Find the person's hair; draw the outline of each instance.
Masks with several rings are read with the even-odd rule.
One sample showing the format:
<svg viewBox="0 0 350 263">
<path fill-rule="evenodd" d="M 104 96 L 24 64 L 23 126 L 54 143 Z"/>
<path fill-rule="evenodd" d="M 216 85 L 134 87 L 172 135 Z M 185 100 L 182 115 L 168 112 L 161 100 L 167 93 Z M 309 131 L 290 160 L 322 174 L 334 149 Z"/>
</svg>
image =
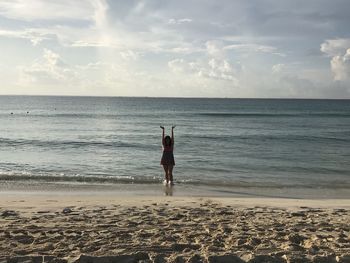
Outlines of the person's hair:
<svg viewBox="0 0 350 263">
<path fill-rule="evenodd" d="M 165 136 L 164 141 L 165 146 L 171 146 L 172 142 L 170 136 Z"/>
</svg>

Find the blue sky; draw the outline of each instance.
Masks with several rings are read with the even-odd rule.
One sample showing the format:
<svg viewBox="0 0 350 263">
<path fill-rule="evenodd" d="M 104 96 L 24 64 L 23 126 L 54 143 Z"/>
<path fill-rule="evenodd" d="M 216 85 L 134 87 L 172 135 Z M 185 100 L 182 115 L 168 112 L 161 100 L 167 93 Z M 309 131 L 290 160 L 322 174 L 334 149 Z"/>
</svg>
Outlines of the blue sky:
<svg viewBox="0 0 350 263">
<path fill-rule="evenodd" d="M 113 96 L 169 96 L 202 97 L 260 97 L 311 98 L 350 98 L 350 0 L 307 0 L 260 0 L 220 0 L 151 0 L 147 1 L 67 0 L 56 1 L 48 0 L 0 0 L 0 77 L 2 81 L 0 94 L 84 95 Z"/>
</svg>

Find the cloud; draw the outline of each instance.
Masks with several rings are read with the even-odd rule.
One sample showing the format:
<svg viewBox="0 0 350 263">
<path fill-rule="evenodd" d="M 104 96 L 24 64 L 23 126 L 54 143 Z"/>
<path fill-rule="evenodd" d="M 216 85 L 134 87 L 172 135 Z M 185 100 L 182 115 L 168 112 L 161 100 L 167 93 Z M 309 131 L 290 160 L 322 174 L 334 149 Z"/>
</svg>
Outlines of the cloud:
<svg viewBox="0 0 350 263">
<path fill-rule="evenodd" d="M 310 95 L 330 94 L 339 86 L 344 87 L 349 78 L 349 54 L 350 42 L 348 31 L 350 2 L 341 0 L 334 4 L 326 0 L 312 0 L 297 6 L 294 1 L 252 1 L 241 0 L 203 1 L 200 5 L 194 0 L 145 1 L 131 0 L 125 1 L 101 0 L 63 1 L 43 0 L 0 0 L 1 38 L 0 47 L 2 51 L 0 64 L 12 66 L 1 67 L 2 75 L 7 74 L 10 81 L 16 68 L 20 68 L 20 79 L 33 91 L 37 86 L 48 87 L 58 91 L 79 90 L 104 95 L 149 95 L 165 95 L 169 92 L 175 96 L 187 94 L 231 96 L 297 96 L 297 92 Z M 317 84 L 325 82 L 328 89 L 317 89 Z M 303 85 L 312 92 L 308 93 L 297 85 Z M 42 48 L 43 52 L 41 58 L 36 57 Z M 320 50 L 325 55 L 320 57 Z"/>
<path fill-rule="evenodd" d="M 104 0 L 96 0 L 91 2 L 93 7 L 94 7 L 93 16 L 93 18 L 95 22 L 95 26 L 98 28 L 103 29 L 108 26 L 109 22 L 108 24 L 107 12 L 109 9 L 109 7 L 106 1 Z"/>
<path fill-rule="evenodd" d="M 137 69 L 130 64 L 128 59 L 121 59 L 118 61 L 107 62 L 103 61 L 90 62 L 86 64 L 75 65 L 67 63 L 58 53 L 48 49 L 44 49 L 40 58 L 27 65 L 22 65 L 17 67 L 19 78 L 16 84 L 17 90 L 21 90 L 23 94 L 37 94 L 58 95 L 91 95 L 91 96 L 104 94 L 113 96 L 133 96 L 135 91 L 131 87 L 138 87 L 138 96 L 167 96 L 170 90 L 164 90 L 164 85 L 167 85 L 167 80 L 169 76 L 165 74 L 154 75 L 144 70 Z M 172 95 L 176 95 L 175 91 Z"/>
<path fill-rule="evenodd" d="M 349 48 L 344 55 L 337 55 L 332 58 L 330 64 L 331 62 L 331 69 L 334 75 L 334 80 L 341 81 L 345 81 L 350 80 L 350 48 Z"/>
<path fill-rule="evenodd" d="M 348 38 L 342 38 L 338 39 L 330 39 L 321 44 L 320 50 L 327 55 L 332 57 L 333 56 L 339 55 L 344 53 L 344 51 L 348 49 L 350 46 L 350 39 Z"/>
<path fill-rule="evenodd" d="M 13 6 L 8 3 L 0 6 L 0 14 L 20 20 L 31 19 L 28 23 L 34 26 L 24 29 L 8 29 L 0 31 L 0 36 L 27 39 L 31 41 L 33 45 L 37 45 L 44 40 L 57 40 L 59 44 L 65 47 L 80 47 L 84 48 L 88 47 L 97 49 L 108 48 L 115 49 L 126 55 L 130 50 L 136 54 L 144 51 L 158 53 L 169 53 L 188 54 L 204 50 L 197 45 L 195 45 L 190 41 L 184 41 L 181 34 L 174 34 L 173 29 L 168 29 L 158 20 L 165 21 L 165 18 L 153 19 L 151 14 L 146 10 L 139 4 L 129 10 L 129 17 L 135 19 L 129 23 L 144 27 L 145 24 L 140 17 L 144 18 L 151 17 L 152 23 L 146 26 L 143 32 L 134 32 L 134 28 L 129 28 L 128 24 L 118 20 L 113 14 L 114 10 L 110 10 L 110 5 L 114 3 L 101 0 L 92 0 L 79 3 L 82 7 L 84 15 L 73 11 L 64 13 L 64 15 L 60 15 L 62 10 L 69 9 L 72 4 L 68 4 L 61 8 L 61 3 L 56 5 L 50 2 L 35 0 L 33 5 L 38 5 L 45 14 L 56 8 L 61 11 L 51 17 L 37 15 L 37 9 L 22 16 L 23 8 L 28 6 L 28 2 L 18 0 Z M 177 24 L 189 23 L 192 20 L 188 18 L 182 18 L 172 21 Z M 74 21 L 78 20 L 82 17 L 90 23 L 75 23 Z M 35 20 L 46 19 L 51 21 L 48 23 L 35 23 Z M 14 8 L 18 4 L 19 8 Z"/>
<path fill-rule="evenodd" d="M 217 60 L 213 58 L 208 62 L 209 68 L 209 70 L 205 69 L 200 69 L 202 70 L 198 73 L 201 75 L 207 76 L 212 78 L 216 78 L 230 81 L 237 82 L 237 80 L 235 76 L 235 72 L 232 67 L 230 63 L 226 60 Z"/>
<path fill-rule="evenodd" d="M 34 29 L 16 30 L 1 30 L 0 28 L 0 36 L 11 38 L 18 38 L 25 39 L 29 40 L 32 44 L 33 46 L 37 46 L 40 43 L 45 40 L 48 40 L 53 38 L 52 34 L 46 33 L 41 32 Z"/>
<path fill-rule="evenodd" d="M 207 52 L 209 56 L 218 58 L 222 58 L 221 59 L 225 57 L 225 52 L 224 45 L 222 41 L 214 40 L 210 40 L 205 43 L 206 48 L 206 52 Z"/>
<path fill-rule="evenodd" d="M 127 51 L 120 52 L 120 56 L 125 60 L 132 60 L 134 61 L 138 59 L 140 55 L 138 52 L 135 52 L 131 50 L 125 50 Z"/>
<path fill-rule="evenodd" d="M 249 43 L 245 43 L 243 44 L 236 44 L 228 45 L 223 48 L 226 50 L 237 50 L 245 53 L 254 52 L 269 53 L 281 56 L 285 56 L 285 54 L 278 52 L 276 47 L 265 45 L 261 45 Z"/>
<path fill-rule="evenodd" d="M 206 49 L 202 47 L 198 46 L 194 46 L 193 44 L 187 43 L 180 43 L 176 45 L 178 46 L 173 47 L 168 49 L 167 52 L 172 53 L 181 54 L 185 54 L 201 53 L 205 52 Z M 166 51 L 165 49 L 164 51 Z"/>
<path fill-rule="evenodd" d="M 222 80 L 232 82 L 233 85 L 237 85 L 238 83 L 235 70 L 230 63 L 226 60 L 221 60 L 212 58 L 205 63 L 201 62 L 187 61 L 183 59 L 175 59 L 168 62 L 168 66 L 171 71 L 175 73 L 191 74 L 203 78 Z"/>
<path fill-rule="evenodd" d="M 172 60 L 168 62 L 168 66 L 171 71 L 175 73 L 186 72 L 188 72 L 191 68 L 189 63 L 187 63 L 184 59 L 180 59 L 178 58 L 173 60 Z"/>
<path fill-rule="evenodd" d="M 344 39 L 338 39 L 326 40 L 321 46 L 320 50 L 328 56 L 332 57 L 330 61 L 331 71 L 332 71 L 334 80 L 339 81 L 346 81 L 350 80 L 350 39 Z"/>
<path fill-rule="evenodd" d="M 205 49 L 203 49 L 204 57 L 200 59 L 192 60 L 182 58 L 178 58 L 168 61 L 168 69 L 177 76 L 181 80 L 185 79 L 187 80 L 185 85 L 192 90 L 202 89 L 206 88 L 206 91 L 202 93 L 210 94 L 218 92 L 216 96 L 224 96 L 222 92 L 232 93 L 232 91 L 239 86 L 239 81 L 237 77 L 237 72 L 234 67 L 229 61 L 222 41 L 214 40 L 210 40 L 205 43 Z"/>
<path fill-rule="evenodd" d="M 172 18 L 168 20 L 168 24 L 174 25 L 178 25 L 186 23 L 188 23 L 192 22 L 192 19 L 188 18 L 176 19 Z"/>
<path fill-rule="evenodd" d="M 276 64 L 272 66 L 272 73 L 279 73 L 285 68 L 285 64 L 284 64 L 278 63 L 280 64 Z"/>
<path fill-rule="evenodd" d="M 93 3 L 96 1 L 75 1 L 65 0 L 57 1 L 35 0 L 28 1 L 26 0 L 2 0 L 0 3 L 0 15 L 11 19 L 15 19 L 24 21 L 43 20 L 56 20 L 61 19 L 84 20 L 91 20 L 94 13 Z"/>
<path fill-rule="evenodd" d="M 109 7 L 105 0 L 71 1 L 66 0 L 60 1 L 50 1 L 38 0 L 28 1 L 22 0 L 6 1 L 0 1 L 0 15 L 11 19 L 15 19 L 19 21 L 26 21 L 28 25 L 33 25 L 24 29 L 21 27 L 17 29 L 8 29 L 0 30 L 0 36 L 27 39 L 31 41 L 34 46 L 45 40 L 52 39 L 57 39 L 62 46 L 85 47 L 120 47 L 120 41 L 115 41 L 120 37 L 111 28 L 108 19 L 107 14 Z M 40 22 L 45 19 L 49 22 Z"/>
<path fill-rule="evenodd" d="M 19 84 L 22 85 L 36 84 L 37 85 L 55 85 L 70 81 L 73 79 L 75 74 L 73 70 L 65 63 L 63 61 L 59 55 L 51 50 L 44 49 L 43 53 L 42 58 L 38 59 L 28 66 L 19 66 L 20 73 L 20 77 Z"/>
<path fill-rule="evenodd" d="M 213 58 L 208 61 L 190 61 L 178 58 L 168 62 L 168 67 L 171 73 L 164 76 L 175 81 L 171 82 L 167 81 L 162 84 L 171 87 L 171 91 L 177 93 L 177 92 L 181 86 L 181 96 L 204 97 L 222 97 L 231 96 L 240 89 L 236 73 L 232 66 L 226 61 L 220 61 Z M 173 95 L 170 92 L 169 95 Z"/>
<path fill-rule="evenodd" d="M 44 19 L 52 21 L 48 27 L 31 27 L 29 37 L 27 31 L 20 30 L 13 32 L 12 36 L 28 39 L 36 45 L 46 39 L 57 39 L 62 46 L 108 48 L 113 48 L 121 51 L 128 50 L 161 53 L 175 53 L 188 54 L 206 51 L 219 55 L 222 49 L 234 49 L 243 52 L 253 52 L 278 53 L 274 47 L 266 45 L 238 44 L 224 46 L 221 40 L 210 40 L 201 38 L 195 39 L 199 29 L 204 36 L 212 23 L 197 23 L 193 28 L 189 27 L 185 30 L 179 31 L 173 28 L 164 27 L 163 21 L 173 25 L 189 24 L 195 21 L 191 18 L 166 18 L 169 14 L 168 10 L 162 10 L 156 13 L 150 8 L 151 4 L 133 2 L 123 3 L 118 3 L 118 7 L 126 12 L 122 15 L 112 9 L 116 3 L 109 1 L 101 0 L 79 1 L 73 2 L 65 0 L 56 3 L 42 0 L 33 0 L 33 9 L 27 0 L 15 0 L 13 4 L 9 1 L 0 2 L 0 14 L 20 20 L 28 20 L 32 21 Z M 67 24 L 67 21 L 82 20 L 90 22 L 88 24 L 77 26 L 72 22 Z"/>
</svg>

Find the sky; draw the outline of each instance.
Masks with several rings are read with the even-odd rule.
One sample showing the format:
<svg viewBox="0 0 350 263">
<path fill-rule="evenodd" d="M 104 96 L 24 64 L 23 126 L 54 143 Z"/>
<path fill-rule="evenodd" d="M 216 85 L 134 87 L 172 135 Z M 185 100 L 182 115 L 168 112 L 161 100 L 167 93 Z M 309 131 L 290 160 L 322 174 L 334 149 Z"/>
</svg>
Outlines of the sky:
<svg viewBox="0 0 350 263">
<path fill-rule="evenodd" d="M 59 0 L 0 0 L 0 94 L 37 95 L 129 96 L 174 97 L 293 98 L 350 98 L 350 0 L 344 0 L 180 0 Z"/>
</svg>

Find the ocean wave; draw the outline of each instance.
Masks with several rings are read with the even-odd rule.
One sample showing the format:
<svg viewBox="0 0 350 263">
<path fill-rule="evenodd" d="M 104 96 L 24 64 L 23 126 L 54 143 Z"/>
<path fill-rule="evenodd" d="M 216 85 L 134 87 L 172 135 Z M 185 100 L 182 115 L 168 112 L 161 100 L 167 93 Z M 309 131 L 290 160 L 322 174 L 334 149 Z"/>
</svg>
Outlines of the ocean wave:
<svg viewBox="0 0 350 263">
<path fill-rule="evenodd" d="M 279 112 L 271 110 L 268 112 L 200 112 L 190 112 L 184 111 L 179 114 L 175 114 L 167 111 L 167 115 L 180 116 L 186 117 L 190 116 L 197 117 L 195 116 L 214 117 L 224 117 L 228 118 L 233 117 L 248 117 L 272 117 L 276 118 L 283 117 L 329 117 L 346 118 L 350 118 L 350 112 L 315 112 L 309 111 L 305 112 L 301 111 L 295 112 Z M 89 119 L 107 119 L 130 118 L 137 118 L 141 117 L 146 118 L 155 118 L 163 116 L 163 112 L 131 112 L 109 113 L 86 113 L 82 112 L 62 113 L 58 113 L 50 111 L 46 113 L 42 113 L 30 112 L 22 111 L 24 112 L 15 112 L 10 116 L 29 117 L 58 118 Z M 0 112 L 0 116 L 8 116 L 11 112 Z"/>
<path fill-rule="evenodd" d="M 148 118 L 156 118 L 161 116 L 163 114 L 159 113 L 147 113 L 143 112 L 137 113 L 113 113 L 109 114 L 99 113 L 58 113 L 50 112 L 46 113 L 38 113 L 28 112 L 30 113 L 22 112 L 16 112 L 12 113 L 6 112 L 0 112 L 0 116 L 7 116 L 11 115 L 13 117 L 21 117 L 30 118 L 34 117 L 38 118 L 42 118 L 67 119 L 107 119 L 130 118 L 141 118 L 139 117 Z M 166 113 L 170 116 L 172 114 Z"/>
<path fill-rule="evenodd" d="M 319 143 L 321 142 L 332 141 L 346 142 L 350 142 L 350 138 L 345 138 L 335 137 L 316 135 L 306 135 L 288 134 L 272 135 L 268 135 L 260 134 L 262 135 L 244 136 L 243 135 L 243 139 L 248 139 L 254 137 L 260 140 L 273 141 L 280 141 L 289 142 L 298 141 L 298 142 L 302 141 L 309 142 L 311 141 Z"/>
<path fill-rule="evenodd" d="M 60 148 L 77 148 L 88 147 L 111 148 L 131 148 L 129 147 L 138 148 L 149 148 L 149 145 L 138 143 L 131 143 L 119 141 L 111 141 L 107 142 L 99 141 L 91 141 L 59 140 L 46 140 L 24 139 L 16 139 L 0 138 L 0 147 L 10 147 L 27 146 L 46 147 L 51 149 Z"/>
<path fill-rule="evenodd" d="M 202 134 L 190 135 L 186 134 L 182 135 L 182 139 L 191 139 L 195 138 L 203 140 L 226 141 L 232 140 L 233 141 L 237 141 L 241 140 L 247 143 L 250 141 L 255 142 L 273 141 L 280 142 L 288 142 L 299 141 L 297 142 L 303 141 L 308 142 L 312 141 L 317 142 L 350 142 L 350 136 L 346 134 L 341 134 L 337 135 L 338 137 L 333 136 L 311 135 L 286 134 L 278 134 L 274 135 L 268 134 L 263 134 L 249 134 L 239 135 L 229 134 L 225 135 L 221 134 L 216 135 L 210 134 Z"/>
<path fill-rule="evenodd" d="M 55 183 L 80 184 L 78 183 L 87 184 L 106 184 L 110 185 L 117 184 L 147 184 L 152 185 L 157 184 L 161 184 L 163 180 L 162 176 L 115 176 L 80 175 L 80 174 L 71 175 L 63 174 L 33 174 L 26 172 L 17 173 L 15 172 L 0 172 L 0 184 L 8 182 L 32 182 Z M 176 184 L 200 187 L 217 188 L 215 187 L 224 188 L 247 188 L 270 189 L 293 188 L 327 189 L 350 189 L 350 183 L 345 181 L 311 181 L 313 182 L 301 181 L 299 183 L 284 181 L 273 181 L 265 180 L 264 182 L 260 181 L 249 181 L 233 180 L 229 181 L 221 180 L 206 180 L 184 179 L 179 178 L 175 182 Z"/>
<path fill-rule="evenodd" d="M 247 112 L 238 112 L 234 113 L 228 112 L 202 112 L 200 113 L 196 113 L 194 114 L 199 116 L 214 117 L 341 117 L 348 118 L 350 117 L 350 113 L 338 112 L 340 113 L 324 113 L 318 112 L 320 113 L 309 112 L 287 113 L 275 113 Z"/>
<path fill-rule="evenodd" d="M 0 172 L 0 181 L 32 181 L 49 182 L 53 182 L 90 183 L 94 183 L 98 184 L 103 183 L 110 184 L 119 183 L 123 183 L 127 184 L 129 183 L 146 184 L 159 183 L 162 181 L 161 178 L 151 177 L 147 177 L 137 178 L 130 176 L 109 176 L 95 175 L 91 175 L 69 174 L 71 175 L 63 174 L 38 174 L 40 173 L 33 174 L 24 171 L 22 172 Z"/>
</svg>

